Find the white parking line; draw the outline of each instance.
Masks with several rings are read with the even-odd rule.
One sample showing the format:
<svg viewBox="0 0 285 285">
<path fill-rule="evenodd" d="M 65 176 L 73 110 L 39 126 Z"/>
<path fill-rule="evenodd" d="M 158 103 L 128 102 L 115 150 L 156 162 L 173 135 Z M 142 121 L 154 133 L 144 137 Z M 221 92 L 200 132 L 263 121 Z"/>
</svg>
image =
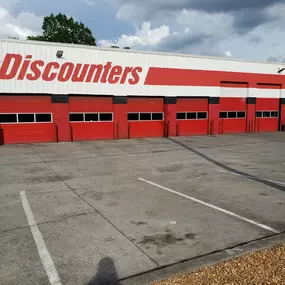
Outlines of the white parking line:
<svg viewBox="0 0 285 285">
<path fill-rule="evenodd" d="M 230 174 L 238 176 L 242 176 L 250 178 L 254 178 L 253 176 L 249 175 L 243 175 L 233 172 L 222 170 L 218 170 L 218 171 L 223 173 Z M 266 179 L 262 179 L 269 182 L 277 183 L 278 184 L 285 185 L 285 182 L 278 181 Z"/>
<path fill-rule="evenodd" d="M 47 275 L 49 279 L 51 285 L 62 285 L 59 276 L 52 259 L 48 251 L 41 233 L 37 225 L 33 214 L 29 205 L 27 197 L 25 191 L 21 191 L 20 194 L 21 199 L 23 208 L 25 212 L 27 219 L 29 225 L 36 245 L 39 255 L 41 259 Z"/>
<path fill-rule="evenodd" d="M 282 232 L 278 230 L 263 224 L 257 222 L 239 215 L 232 212 L 219 207 L 203 201 L 187 195 L 155 183 L 142 178 L 139 178 L 139 180 L 167 191 L 174 194 L 178 195 L 182 197 L 203 205 L 221 212 L 247 222 L 254 225 L 274 233 L 280 233 Z"/>
</svg>

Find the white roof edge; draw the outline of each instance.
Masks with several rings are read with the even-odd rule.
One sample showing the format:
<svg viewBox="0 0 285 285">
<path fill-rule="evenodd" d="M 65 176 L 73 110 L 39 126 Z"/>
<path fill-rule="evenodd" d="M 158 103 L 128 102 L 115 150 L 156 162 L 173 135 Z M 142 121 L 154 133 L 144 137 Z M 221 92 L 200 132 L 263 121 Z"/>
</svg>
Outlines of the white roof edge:
<svg viewBox="0 0 285 285">
<path fill-rule="evenodd" d="M 230 58 L 226 57 L 210 56 L 205 56 L 189 54 L 180 53 L 172 52 L 162 52 L 138 50 L 127 49 L 117 48 L 107 48 L 98 46 L 94 46 L 74 44 L 64 43 L 53 42 L 39 41 L 27 40 L 7 39 L 0 39 L 0 42 L 8 42 L 22 44 L 28 44 L 50 46 L 56 46 L 74 48 L 92 49 L 97 50 L 117 52 L 134 53 L 154 55 L 169 56 L 174 56 L 191 58 L 208 59 L 217 60 L 221 60 L 237 62 L 252 63 L 256 63 L 274 65 L 285 65 L 285 63 L 281 62 L 254 61 L 248 60 Z"/>
</svg>

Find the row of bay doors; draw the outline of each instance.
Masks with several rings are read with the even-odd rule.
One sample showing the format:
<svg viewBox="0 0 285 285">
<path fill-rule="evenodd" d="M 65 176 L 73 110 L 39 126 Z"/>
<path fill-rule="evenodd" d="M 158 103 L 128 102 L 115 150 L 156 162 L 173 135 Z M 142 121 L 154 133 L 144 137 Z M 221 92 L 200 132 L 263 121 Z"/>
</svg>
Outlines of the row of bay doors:
<svg viewBox="0 0 285 285">
<path fill-rule="evenodd" d="M 250 112 L 254 112 L 253 119 L 249 121 L 247 120 L 248 106 L 245 98 L 220 98 L 218 123 L 220 134 L 255 132 L 271 132 L 278 131 L 279 113 L 279 99 L 258 99 Z M 134 98 L 128 98 L 127 110 L 128 128 L 128 138 L 136 138 L 161 137 L 168 136 L 168 123 L 165 119 L 163 98 Z M 208 98 L 177 98 L 176 109 L 176 136 L 204 135 L 211 134 L 211 123 L 209 120 L 209 111 Z M 110 116 L 110 121 L 99 124 L 87 122 L 71 122 L 73 136 L 73 140 L 104 139 L 112 139 L 116 138 L 117 131 L 119 122 Z M 102 113 L 107 112 L 112 113 L 113 107 L 111 99 L 107 98 L 101 98 L 99 103 L 98 98 L 91 97 L 83 99 L 82 97 L 70 97 L 70 108 L 71 112 L 80 112 L 80 110 L 87 110 L 86 114 L 94 109 L 94 100 Z"/>
<path fill-rule="evenodd" d="M 57 123 L 54 117 L 50 96 L 0 96 L 0 142 L 9 143 L 50 142 L 57 141 Z M 68 105 L 70 133 L 72 141 L 104 139 L 116 139 L 120 121 L 115 117 L 112 97 L 70 96 Z M 245 99 L 227 98 L 220 98 L 220 117 L 218 121 L 220 134 L 231 133 L 262 132 L 277 131 L 279 119 L 279 99 L 256 99 L 256 103 L 251 111 L 255 113 L 254 119 L 247 121 L 248 106 Z M 133 97 L 128 99 L 126 110 L 128 129 L 128 138 L 168 137 L 167 124 L 165 117 L 165 107 L 163 98 L 137 98 Z M 209 107 L 207 98 L 177 98 L 176 109 L 176 136 L 206 135 L 211 133 L 211 124 L 208 111 Z"/>
</svg>

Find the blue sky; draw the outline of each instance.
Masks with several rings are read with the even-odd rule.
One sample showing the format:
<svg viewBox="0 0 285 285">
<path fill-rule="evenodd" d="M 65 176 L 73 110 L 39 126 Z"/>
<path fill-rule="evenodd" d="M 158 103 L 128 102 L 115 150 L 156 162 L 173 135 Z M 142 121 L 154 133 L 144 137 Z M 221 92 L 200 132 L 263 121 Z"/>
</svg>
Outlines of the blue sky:
<svg viewBox="0 0 285 285">
<path fill-rule="evenodd" d="M 129 46 L 134 49 L 177 52 L 195 54 L 225 56 L 246 59 L 280 61 L 285 60 L 284 46 L 285 42 L 285 4 L 284 0 L 179 0 L 47 0 L 0 0 L 0 37 L 5 38 L 12 36 L 23 39 L 28 35 L 40 34 L 43 16 L 60 12 L 73 17 L 77 20 L 82 22 L 92 30 L 98 45 L 107 46 L 113 45 L 124 46 Z"/>
</svg>

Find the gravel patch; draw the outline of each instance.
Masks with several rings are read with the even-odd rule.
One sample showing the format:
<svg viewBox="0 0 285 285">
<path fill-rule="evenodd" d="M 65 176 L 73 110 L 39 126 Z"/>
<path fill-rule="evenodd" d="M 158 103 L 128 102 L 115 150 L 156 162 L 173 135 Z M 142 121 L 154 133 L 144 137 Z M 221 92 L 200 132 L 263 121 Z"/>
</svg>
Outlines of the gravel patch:
<svg viewBox="0 0 285 285">
<path fill-rule="evenodd" d="M 170 279 L 152 284 L 153 285 L 174 285 L 172 284 L 181 285 L 230 285 L 271 285 L 276 284 L 280 285 L 285 284 L 285 244 L 279 244 L 272 248 L 251 253 L 241 257 L 226 261 L 220 262 L 215 265 L 197 270 L 191 273 L 171 278 Z"/>
</svg>

